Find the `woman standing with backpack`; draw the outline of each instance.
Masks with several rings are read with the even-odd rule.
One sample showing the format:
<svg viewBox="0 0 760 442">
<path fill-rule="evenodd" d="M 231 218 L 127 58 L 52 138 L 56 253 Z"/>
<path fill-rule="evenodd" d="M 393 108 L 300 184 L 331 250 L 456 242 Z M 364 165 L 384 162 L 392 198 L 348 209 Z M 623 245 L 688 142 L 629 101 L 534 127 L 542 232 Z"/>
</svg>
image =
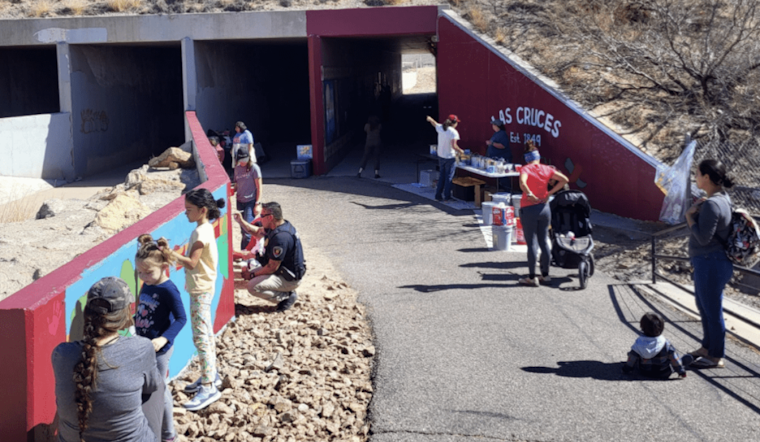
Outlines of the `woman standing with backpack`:
<svg viewBox="0 0 760 442">
<path fill-rule="evenodd" d="M 722 304 L 723 298 L 723 290 L 733 274 L 733 265 L 726 254 L 724 245 L 730 233 L 731 221 L 731 202 L 724 189 L 733 187 L 733 182 L 728 175 L 724 164 L 714 159 L 708 159 L 700 162 L 696 175 L 696 183 L 698 188 L 705 191 L 707 196 L 693 205 L 686 211 L 685 218 L 691 232 L 688 247 L 689 255 L 693 268 L 696 303 L 700 314 L 703 330 L 702 347 L 691 353 L 697 360 L 691 364 L 691 368 L 723 368 L 725 351 L 725 327 Z"/>
</svg>

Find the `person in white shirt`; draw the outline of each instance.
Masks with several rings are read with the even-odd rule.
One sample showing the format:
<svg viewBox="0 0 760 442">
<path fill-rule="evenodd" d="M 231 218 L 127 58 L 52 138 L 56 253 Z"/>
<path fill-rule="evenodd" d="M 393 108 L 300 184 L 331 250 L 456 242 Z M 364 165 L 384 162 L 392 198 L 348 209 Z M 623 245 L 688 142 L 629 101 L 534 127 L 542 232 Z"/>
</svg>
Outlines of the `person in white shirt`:
<svg viewBox="0 0 760 442">
<path fill-rule="evenodd" d="M 456 171 L 455 162 L 456 152 L 463 153 L 463 150 L 458 146 L 457 142 L 460 138 L 458 131 L 456 129 L 461 120 L 455 115 L 451 114 L 443 124 L 439 124 L 436 120 L 429 116 L 426 119 L 436 130 L 438 134 L 438 143 L 437 152 L 439 159 L 439 178 L 435 196 L 436 201 L 450 202 L 451 198 L 452 181 Z"/>
</svg>

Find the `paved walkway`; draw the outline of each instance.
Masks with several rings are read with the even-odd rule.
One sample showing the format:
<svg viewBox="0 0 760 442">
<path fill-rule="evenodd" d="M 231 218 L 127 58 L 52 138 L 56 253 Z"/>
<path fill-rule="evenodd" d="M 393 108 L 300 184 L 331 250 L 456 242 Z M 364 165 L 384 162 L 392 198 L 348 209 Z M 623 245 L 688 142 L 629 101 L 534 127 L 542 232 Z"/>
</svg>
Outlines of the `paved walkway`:
<svg viewBox="0 0 760 442">
<path fill-rule="evenodd" d="M 295 180 L 265 179 L 267 200 L 278 200 L 304 239 L 326 253 L 368 307 L 378 350 L 374 397 L 371 406 L 373 442 L 517 440 L 544 441 L 672 439 L 676 440 L 758 440 L 760 436 L 760 355 L 731 342 L 728 346 L 727 369 L 689 373 L 686 380 L 664 382 L 639 380 L 623 376 L 619 367 L 635 338 L 639 317 L 646 311 L 656 311 L 668 318 L 666 334 L 678 349 L 688 351 L 698 347 L 701 324 L 598 272 L 587 290 L 578 291 L 574 272 L 553 268 L 554 284 L 550 287 L 524 288 L 516 280 L 526 272 L 523 255 L 488 250 L 473 213 L 449 208 L 391 187 L 389 183 L 334 174 L 330 177 Z"/>
</svg>

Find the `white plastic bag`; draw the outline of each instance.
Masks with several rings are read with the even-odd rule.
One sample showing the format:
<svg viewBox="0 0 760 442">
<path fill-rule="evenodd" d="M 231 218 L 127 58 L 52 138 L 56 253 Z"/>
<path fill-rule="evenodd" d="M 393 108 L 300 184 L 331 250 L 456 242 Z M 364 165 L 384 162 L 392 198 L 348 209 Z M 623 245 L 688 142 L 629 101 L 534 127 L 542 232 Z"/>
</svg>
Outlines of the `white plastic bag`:
<svg viewBox="0 0 760 442">
<path fill-rule="evenodd" d="M 684 214 L 690 204 L 690 176 L 694 153 L 697 145 L 696 141 L 692 141 L 684 150 L 674 164 L 670 167 L 664 167 L 658 168 L 655 179 L 655 183 L 666 195 L 664 199 L 659 219 L 671 225 L 680 223 L 684 221 Z"/>
</svg>

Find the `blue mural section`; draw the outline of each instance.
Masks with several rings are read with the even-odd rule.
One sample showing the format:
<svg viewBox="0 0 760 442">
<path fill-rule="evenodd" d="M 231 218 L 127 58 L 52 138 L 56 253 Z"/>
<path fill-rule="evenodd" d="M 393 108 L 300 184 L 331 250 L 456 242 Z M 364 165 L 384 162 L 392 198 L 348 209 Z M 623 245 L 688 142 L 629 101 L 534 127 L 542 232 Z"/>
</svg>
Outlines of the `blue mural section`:
<svg viewBox="0 0 760 442">
<path fill-rule="evenodd" d="M 83 313 L 87 292 L 92 285 L 103 277 L 116 276 L 126 281 L 134 295 L 138 294 L 142 283 L 137 276 L 135 264 L 135 257 L 138 247 L 137 236 L 134 239 L 100 262 L 84 271 L 78 281 L 67 288 L 65 294 L 67 339 L 71 342 L 81 339 L 83 331 Z M 175 339 L 173 355 L 169 366 L 170 376 L 175 376 L 185 367 L 196 352 L 192 339 L 192 333 L 190 323 L 190 299 L 185 287 L 185 270 L 171 267 L 169 278 L 179 289 L 188 319 L 188 322 Z M 229 233 L 227 228 L 229 212 L 229 204 L 222 210 L 220 219 L 213 222 L 217 236 L 217 245 L 219 252 L 219 263 L 217 269 L 217 280 L 211 308 L 212 321 L 216 321 L 216 314 L 225 280 L 229 278 Z M 170 246 L 184 253 L 188 245 L 189 238 L 197 225 L 188 221 L 184 213 L 179 213 L 170 221 L 151 232 L 139 232 L 151 234 L 155 238 L 163 237 L 168 239 Z M 227 199 L 226 187 L 222 187 L 213 192 L 215 199 Z M 130 335 L 134 333 L 133 329 L 119 332 L 123 335 Z"/>
</svg>

